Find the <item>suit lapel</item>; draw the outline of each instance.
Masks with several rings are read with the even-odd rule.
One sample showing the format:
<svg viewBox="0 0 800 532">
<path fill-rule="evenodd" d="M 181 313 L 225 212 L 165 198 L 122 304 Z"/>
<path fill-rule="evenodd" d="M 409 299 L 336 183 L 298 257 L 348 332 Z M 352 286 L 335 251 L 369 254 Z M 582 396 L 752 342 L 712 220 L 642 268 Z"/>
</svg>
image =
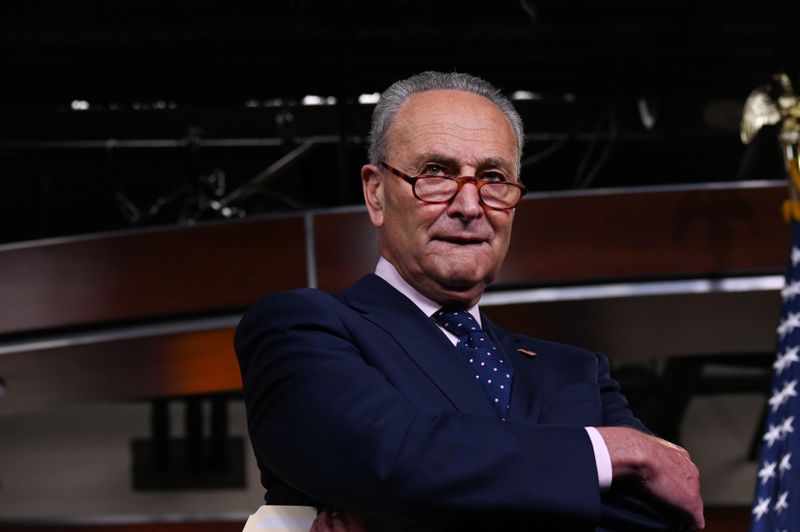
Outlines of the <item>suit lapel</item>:
<svg viewBox="0 0 800 532">
<path fill-rule="evenodd" d="M 540 396 L 542 372 L 537 359 L 536 348 L 527 337 L 511 333 L 493 324 L 483 313 L 482 322 L 484 330 L 501 350 L 512 365 L 514 372 L 508 417 L 509 420 L 518 420 L 537 421 L 540 415 L 541 405 Z"/>
<path fill-rule="evenodd" d="M 431 319 L 407 298 L 379 277 L 371 273 L 341 294 L 346 303 L 361 314 L 366 319 L 389 334 L 418 367 L 449 400 L 457 410 L 487 416 L 497 416 L 480 384 L 473 380 L 467 364 L 457 350 Z"/>
</svg>

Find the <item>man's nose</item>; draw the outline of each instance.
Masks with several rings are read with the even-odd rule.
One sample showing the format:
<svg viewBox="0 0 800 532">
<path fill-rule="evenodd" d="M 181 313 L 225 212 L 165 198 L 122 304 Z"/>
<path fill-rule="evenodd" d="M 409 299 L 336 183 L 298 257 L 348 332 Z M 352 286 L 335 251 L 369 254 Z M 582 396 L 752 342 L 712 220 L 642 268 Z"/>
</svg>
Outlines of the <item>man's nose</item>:
<svg viewBox="0 0 800 532">
<path fill-rule="evenodd" d="M 456 217 L 468 220 L 479 218 L 483 215 L 483 208 L 480 202 L 480 198 L 477 185 L 474 181 L 466 181 L 461 187 L 448 206 L 448 215 L 452 217 Z"/>
</svg>

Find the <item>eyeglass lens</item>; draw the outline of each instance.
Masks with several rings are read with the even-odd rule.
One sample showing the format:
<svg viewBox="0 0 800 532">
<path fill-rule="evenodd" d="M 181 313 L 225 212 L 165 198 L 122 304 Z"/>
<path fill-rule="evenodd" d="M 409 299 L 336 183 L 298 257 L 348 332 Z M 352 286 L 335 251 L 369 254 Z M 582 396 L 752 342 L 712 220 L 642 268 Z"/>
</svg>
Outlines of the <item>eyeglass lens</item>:
<svg viewBox="0 0 800 532">
<path fill-rule="evenodd" d="M 420 176 L 415 183 L 415 192 L 419 200 L 433 202 L 447 202 L 455 196 L 460 188 L 458 180 L 436 177 Z M 476 181 L 482 201 L 491 207 L 506 208 L 516 205 L 521 195 L 520 189 L 508 183 L 489 183 Z"/>
</svg>

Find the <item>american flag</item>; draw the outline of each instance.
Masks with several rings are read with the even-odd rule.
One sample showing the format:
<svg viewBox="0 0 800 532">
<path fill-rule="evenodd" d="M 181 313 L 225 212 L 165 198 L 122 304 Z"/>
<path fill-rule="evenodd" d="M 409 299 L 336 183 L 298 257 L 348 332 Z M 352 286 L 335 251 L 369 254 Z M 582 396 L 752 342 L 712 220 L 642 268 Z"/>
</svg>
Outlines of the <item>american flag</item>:
<svg viewBox="0 0 800 532">
<path fill-rule="evenodd" d="M 773 365 L 772 389 L 768 404 L 768 413 L 764 429 L 763 442 L 759 464 L 756 489 L 751 517 L 751 532 L 787 532 L 800 530 L 800 453 L 800 396 L 800 304 L 800 222 L 792 221 L 792 247 L 790 260 L 787 266 L 784 287 L 781 292 L 783 301 L 780 323 L 777 329 L 778 345 L 775 361 Z"/>
</svg>

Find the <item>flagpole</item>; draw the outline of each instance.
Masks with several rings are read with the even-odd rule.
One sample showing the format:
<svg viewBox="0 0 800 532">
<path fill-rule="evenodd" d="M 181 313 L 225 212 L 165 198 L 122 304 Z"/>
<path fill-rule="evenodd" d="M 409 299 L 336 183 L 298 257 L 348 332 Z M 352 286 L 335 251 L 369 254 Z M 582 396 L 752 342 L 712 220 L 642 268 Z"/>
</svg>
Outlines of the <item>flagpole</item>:
<svg viewBox="0 0 800 532">
<path fill-rule="evenodd" d="M 800 139 L 800 105 L 787 75 L 779 74 L 774 77 L 775 85 L 760 87 L 754 90 L 746 101 L 742 120 L 741 135 L 743 142 L 750 143 L 763 126 L 780 124 L 779 140 L 788 176 L 789 194 L 782 206 L 782 213 L 787 223 L 791 223 L 791 250 L 786 269 L 785 283 L 780 295 L 783 301 L 777 335 L 776 359 L 773 365 L 772 390 L 768 403 L 750 523 L 751 532 L 778 532 L 800 530 L 800 463 L 794 465 L 800 458 L 800 435 L 795 432 L 795 420 L 800 424 L 800 200 L 800 161 L 798 148 Z"/>
</svg>

